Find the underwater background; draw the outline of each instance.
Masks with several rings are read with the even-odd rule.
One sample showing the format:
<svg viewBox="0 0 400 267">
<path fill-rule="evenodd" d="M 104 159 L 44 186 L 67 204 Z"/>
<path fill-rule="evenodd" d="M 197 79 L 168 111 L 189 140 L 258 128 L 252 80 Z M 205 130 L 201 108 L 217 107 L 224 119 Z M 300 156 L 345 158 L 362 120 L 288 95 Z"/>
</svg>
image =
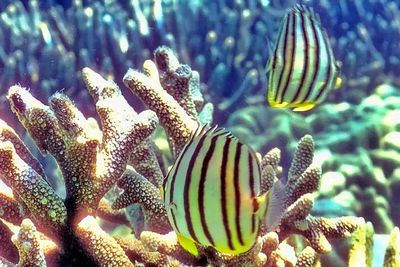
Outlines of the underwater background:
<svg viewBox="0 0 400 267">
<path fill-rule="evenodd" d="M 223 127 L 262 155 L 276 147 L 280 149 L 281 176 L 286 177 L 299 141 L 304 135 L 311 135 L 314 141 L 314 164 L 322 168 L 310 216 L 329 218 L 348 216 L 362 217 L 370 223 L 361 230 L 362 234 L 346 241 L 331 242 L 333 249 L 331 253 L 316 260 L 315 266 L 383 266 L 387 240 L 391 232 L 393 256 L 398 262 L 388 266 L 400 266 L 400 185 L 400 0 L 322 0 L 318 1 L 252 0 L 120 0 L 23 1 L 1 0 L 0 5 L 0 128 L 3 120 L 18 134 L 43 167 L 49 185 L 61 199 L 73 195 L 62 177 L 66 175 L 58 158 L 47 145 L 38 144 L 46 138 L 35 136 L 34 123 L 28 123 L 21 110 L 28 106 L 23 97 L 16 102 L 9 89 L 13 85 L 29 88 L 29 93 L 44 104 L 55 92 L 67 95 L 85 116 L 99 119 L 97 102 L 103 98 L 85 88 L 92 86 L 99 89 L 105 82 L 90 72 L 83 73 L 83 68 L 88 67 L 106 80 L 113 80 L 129 104 L 140 114 L 154 108 L 138 93 L 132 94 L 126 81 L 128 68 L 141 69 L 143 62 L 151 58 L 156 62 L 163 89 L 186 80 L 187 88 L 197 88 L 192 94 L 195 112 L 188 115 L 200 122 Z M 297 4 L 303 4 L 312 8 L 319 16 L 333 49 L 333 53 L 340 67 L 341 88 L 330 91 L 325 100 L 310 111 L 300 112 L 270 107 L 267 102 L 268 78 L 266 67 L 276 41 L 282 20 L 288 9 Z M 141 201 L 132 197 L 118 208 L 131 207 L 116 215 L 109 212 L 99 223 L 105 232 L 120 237 L 130 232 L 126 229 L 118 226 L 118 221 L 131 226 L 139 241 L 142 229 L 164 234 L 166 229 L 150 228 L 145 222 L 151 217 Z M 163 131 L 158 126 L 151 141 L 159 170 L 150 176 L 164 176 L 187 139 L 175 139 L 167 129 Z M 205 265 L 207 261 L 196 261 L 181 255 L 182 251 L 168 253 L 168 249 L 159 247 L 155 250 L 162 255 L 148 261 L 146 266 L 178 265 L 171 258 L 188 265 Z M 46 258 L 47 266 L 78 266 L 80 251 L 73 250 L 61 241 L 56 245 L 72 252 L 57 262 L 55 252 Z M 16 197 L 15 204 L 20 201 L 24 215 L 15 221 L 7 219 L 6 197 L 0 196 L 0 219 L 20 226 L 23 218 L 34 213 L 24 197 Z M 0 245 L 0 256 L 12 266 L 24 257 L 17 243 L 5 242 Z M 288 242 L 294 249 L 293 260 L 282 260 L 286 266 L 313 266 L 300 264 L 300 254 L 305 242 L 293 239 Z M 145 263 L 149 259 L 119 240 L 120 245 L 133 263 Z M 15 196 L 22 194 L 5 177 L 8 170 L 0 155 L 0 178 L 6 182 L 0 186 L 13 188 Z M 225 261 L 208 256 L 208 264 L 238 266 L 242 265 L 233 260 Z M 185 100 L 175 88 L 168 91 L 186 111 Z M 160 183 L 145 176 L 149 167 L 138 167 L 131 163 L 139 173 L 151 180 L 158 190 Z M 106 264 L 92 255 L 83 262 L 101 266 Z M 161 126 L 166 128 L 160 114 L 171 112 L 166 107 L 163 112 L 154 104 Z M 67 212 L 81 204 L 78 196 L 75 202 L 65 204 Z M 110 203 L 116 199 L 119 191 L 114 188 L 108 192 Z M 122 128 L 132 120 L 124 117 L 115 124 Z M 279 265 L 277 261 L 262 262 L 259 266 Z M 349 251 L 358 251 L 358 262 L 351 257 Z M 87 208 L 92 212 L 97 206 L 88 200 Z M 131 182 L 119 187 L 127 192 Z M 90 242 L 77 240 L 78 244 L 85 244 L 90 248 Z M 75 261 L 69 262 L 64 258 L 77 256 Z M 119 177 L 106 185 L 109 190 Z M 47 150 L 54 157 L 41 155 Z M 5 143 L 6 137 L 0 135 L 0 142 Z M 41 228 L 36 217 L 34 227 Z M 113 218 L 112 223 L 106 221 L 107 215 Z M 125 262 L 114 266 L 131 266 Z M 69 115 L 67 108 L 59 112 Z M 90 189 L 81 193 L 90 196 Z M 37 266 L 46 266 L 43 259 Z M 16 235 L 12 226 L 6 226 Z M 371 234 L 371 224 L 376 235 Z M 141 203 L 142 208 L 132 203 Z"/>
</svg>

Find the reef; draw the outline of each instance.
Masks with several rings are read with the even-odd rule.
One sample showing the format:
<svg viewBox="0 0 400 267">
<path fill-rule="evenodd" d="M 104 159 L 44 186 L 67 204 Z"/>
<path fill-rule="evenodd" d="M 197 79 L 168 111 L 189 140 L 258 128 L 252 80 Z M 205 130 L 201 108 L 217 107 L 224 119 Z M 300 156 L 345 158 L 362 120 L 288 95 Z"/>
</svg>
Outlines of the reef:
<svg viewBox="0 0 400 267">
<path fill-rule="evenodd" d="M 34 97 L 29 90 L 18 85 L 10 86 L 7 96 L 12 110 L 42 153 L 54 157 L 59 168 L 58 179 L 62 180 L 65 187 L 65 198 L 59 195 L 52 176 L 47 175 L 42 165 L 32 154 L 17 133 L 4 121 L 0 121 L 0 176 L 4 184 L 0 188 L 0 229 L 1 233 L 0 262 L 9 266 L 132 266 L 140 264 L 155 266 L 203 265 L 207 264 L 233 266 L 250 264 L 254 266 L 314 266 L 319 260 L 319 255 L 332 251 L 331 240 L 349 237 L 365 221 L 361 218 L 352 216 L 329 218 L 311 215 L 315 194 L 318 190 L 322 174 L 320 166 L 313 164 L 314 140 L 309 134 L 301 138 L 288 169 L 280 167 L 280 149 L 274 148 L 260 158 L 262 168 L 262 190 L 267 191 L 277 182 L 282 183 L 285 194 L 282 216 L 277 219 L 272 230 L 262 226 L 257 242 L 249 252 L 235 256 L 220 254 L 211 247 L 199 247 L 200 255 L 196 258 L 181 248 L 168 222 L 160 193 L 160 185 L 165 173 L 165 166 L 172 164 L 159 155 L 169 149 L 172 160 L 177 156 L 192 132 L 201 123 L 211 123 L 213 105 L 202 98 L 198 73 L 180 62 L 168 47 L 159 47 L 154 53 L 154 58 L 144 62 L 142 71 L 129 69 L 122 81 L 148 108 L 138 113 L 126 100 L 117 84 L 88 68 L 83 69 L 81 75 L 89 93 L 95 103 L 98 119 L 85 117 L 68 96 L 61 92 L 53 94 L 46 105 Z M 157 145 L 157 130 L 165 132 L 164 149 Z M 295 236 L 301 236 L 301 241 L 298 246 L 289 241 Z M 390 252 L 396 257 L 398 250 L 394 241 Z M 135 229 L 142 219 L 142 228 Z"/>
<path fill-rule="evenodd" d="M 80 77 L 80 70 L 87 66 L 116 81 L 120 87 L 126 68 L 137 66 L 147 59 L 158 45 L 166 45 L 173 48 L 180 58 L 200 73 L 206 97 L 213 99 L 216 109 L 215 117 L 219 120 L 225 120 L 224 112 L 229 112 L 241 106 L 264 102 L 266 84 L 265 65 L 270 55 L 267 47 L 272 46 L 277 36 L 280 21 L 286 10 L 294 4 L 294 0 L 257 1 L 250 0 L 236 1 L 216 1 L 211 0 L 193 1 L 126 1 L 110 0 L 106 1 L 76 0 L 62 6 L 51 0 L 33 1 L 1 1 L 0 32 L 0 67 L 5 69 L 0 75 L 1 93 L 17 81 L 33 90 L 37 98 L 44 101 L 55 92 L 53 88 L 63 88 L 67 94 L 83 103 L 91 100 Z M 336 102 L 344 100 L 357 104 L 378 85 L 385 82 L 400 85 L 397 75 L 400 69 L 400 50 L 396 44 L 399 37 L 399 2 L 386 0 L 376 1 L 343 1 L 329 0 L 325 1 L 303 1 L 318 12 L 331 40 L 336 57 L 342 67 L 343 87 L 349 89 L 332 92 L 329 99 Z M 89 106 L 81 105 L 86 113 L 95 116 L 95 110 Z M 5 113 L 6 99 L 0 99 L 0 112 Z"/>
<path fill-rule="evenodd" d="M 338 103 L 326 103 L 305 116 L 284 110 L 272 110 L 262 105 L 254 105 L 240 109 L 232 114 L 229 118 L 226 125 L 235 135 L 251 144 L 257 150 L 267 150 L 277 146 L 283 151 L 283 166 L 288 166 L 290 160 L 284 155 L 290 155 L 295 147 L 296 140 L 306 134 L 312 135 L 316 141 L 316 162 L 325 170 L 320 182 L 325 185 L 320 191 L 313 209 L 314 214 L 326 216 L 358 215 L 373 223 L 377 233 L 388 234 L 396 225 L 400 225 L 398 210 L 399 175 L 400 143 L 399 133 L 400 127 L 399 113 L 400 101 L 399 88 L 389 84 L 383 84 L 376 87 L 371 95 L 362 100 L 360 104 L 354 105 L 346 102 Z M 270 129 L 275 129 L 271 134 Z"/>
</svg>

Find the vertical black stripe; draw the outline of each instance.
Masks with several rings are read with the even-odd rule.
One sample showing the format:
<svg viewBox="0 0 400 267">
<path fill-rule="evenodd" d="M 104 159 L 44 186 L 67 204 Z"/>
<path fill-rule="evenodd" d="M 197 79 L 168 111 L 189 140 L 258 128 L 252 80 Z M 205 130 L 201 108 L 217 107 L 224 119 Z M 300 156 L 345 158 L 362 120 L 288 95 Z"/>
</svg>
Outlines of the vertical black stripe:
<svg viewBox="0 0 400 267">
<path fill-rule="evenodd" d="M 184 156 L 187 152 L 188 147 L 192 144 L 193 140 L 193 137 L 185 147 L 184 147 L 180 155 L 177 160 L 175 171 L 172 174 L 170 189 L 170 194 L 169 201 L 170 203 L 173 202 L 174 193 L 176 180 L 176 177 L 181 167 L 182 159 L 183 161 Z M 172 170 L 174 167 L 170 170 L 172 171 Z M 170 174 L 171 173 L 167 174 L 170 175 Z"/>
<path fill-rule="evenodd" d="M 177 165 L 174 172 L 172 174 L 172 178 L 170 186 L 170 190 L 169 203 L 166 203 L 167 207 L 174 204 L 173 201 L 175 187 L 176 177 L 180 167 L 183 157 L 183 152 L 178 159 L 177 163 L 176 163 Z M 176 222 L 175 214 L 174 213 L 172 209 L 171 210 L 171 215 L 172 215 L 175 228 L 178 232 L 180 231 L 177 223 Z M 166 196 L 166 190 L 164 193 L 164 200 Z M 167 174 L 170 175 L 170 174 L 171 173 Z M 172 169 L 171 170 L 172 172 Z M 165 204 L 165 201 L 164 202 Z"/>
<path fill-rule="evenodd" d="M 293 17 L 292 22 L 292 26 L 291 37 L 292 45 L 289 58 L 287 59 L 290 61 L 288 74 L 285 82 L 283 87 L 280 91 L 282 92 L 281 97 L 281 103 L 284 101 L 291 79 L 293 72 L 293 67 L 295 59 L 295 55 L 296 41 L 296 16 L 297 15 L 292 13 L 291 16 Z"/>
<path fill-rule="evenodd" d="M 175 227 L 176 231 L 180 232 L 178 225 L 176 221 L 176 216 L 174 212 L 174 210 L 169 211 L 171 212 L 172 220 L 173 218 L 173 223 Z M 176 205 L 174 204 L 169 204 L 172 205 Z"/>
<path fill-rule="evenodd" d="M 305 23 L 305 19 L 302 13 L 301 12 L 299 13 L 301 20 L 301 25 L 302 35 L 304 39 L 304 66 L 302 70 L 302 74 L 300 82 L 296 90 L 295 94 L 290 102 L 296 102 L 296 99 L 297 101 L 300 94 L 300 93 L 303 89 L 304 83 L 306 79 L 307 75 L 306 75 L 308 70 L 309 52 L 308 34 L 306 30 Z"/>
<path fill-rule="evenodd" d="M 198 194 L 198 201 L 200 217 L 203 230 L 209 242 L 210 242 L 214 247 L 215 243 L 210 233 L 206 220 L 205 209 L 204 204 L 204 192 L 207 172 L 210 162 L 211 159 L 215 149 L 217 140 L 219 136 L 217 135 L 218 136 L 213 136 L 210 147 L 205 156 L 201 170 L 201 171 Z"/>
<path fill-rule="evenodd" d="M 272 62 L 271 67 L 269 79 L 268 98 L 270 101 L 270 97 L 271 95 L 274 101 L 276 100 L 276 95 L 271 93 L 276 93 L 277 88 L 275 87 L 273 82 L 275 79 L 276 66 L 277 64 L 278 54 L 279 46 L 283 30 L 284 26 L 284 22 L 282 22 L 279 31 L 278 36 L 276 40 L 276 46 L 271 56 L 272 58 L 271 57 Z M 275 92 L 272 91 L 275 90 Z"/>
<path fill-rule="evenodd" d="M 227 202 L 226 197 L 227 199 L 226 184 L 226 178 L 227 166 L 229 151 L 231 140 L 229 137 L 224 144 L 221 167 L 221 204 L 223 223 L 224 226 L 227 239 L 229 248 L 234 251 L 234 248 L 232 242 L 231 232 L 229 227 L 227 209 Z"/>
<path fill-rule="evenodd" d="M 240 182 L 239 172 L 240 162 L 242 143 L 238 142 L 236 147 L 236 151 L 234 161 L 234 175 L 233 180 L 234 178 L 235 199 L 235 217 L 236 231 L 238 238 L 239 241 L 242 246 L 244 245 L 241 228 L 241 222 L 240 224 L 241 214 L 240 212 L 241 200 L 240 185 L 239 180 Z"/>
<path fill-rule="evenodd" d="M 278 100 L 278 95 L 280 91 L 280 87 L 282 82 L 284 72 L 285 72 L 286 61 L 286 57 L 287 43 L 290 20 L 291 16 L 287 15 L 286 16 L 286 27 L 284 33 L 284 37 L 282 53 L 282 69 L 279 75 L 278 83 L 276 89 L 275 95 L 274 98 L 276 102 L 280 102 Z M 278 45 L 278 49 L 279 51 L 279 47 L 280 39 Z"/>
<path fill-rule="evenodd" d="M 320 47 L 318 35 L 317 31 L 313 17 L 312 18 L 310 13 L 310 19 L 309 19 L 314 38 L 315 44 L 315 52 L 313 60 L 314 60 L 314 68 L 313 70 L 314 72 L 312 76 L 311 82 L 309 86 L 306 94 L 302 100 L 301 103 L 303 103 L 308 100 L 314 87 L 314 86 L 319 69 L 320 59 Z"/>
<path fill-rule="evenodd" d="M 253 167 L 252 156 L 249 152 L 248 156 L 248 160 L 249 176 L 249 184 L 251 196 L 251 198 L 253 201 L 252 223 L 252 233 L 254 233 L 256 229 L 255 220 L 256 219 L 255 214 L 257 210 L 258 207 L 256 206 L 257 202 L 255 198 L 254 185 L 254 172 Z"/>
<path fill-rule="evenodd" d="M 204 131 L 204 130 L 206 126 L 201 127 L 199 126 L 196 130 L 192 132 L 191 136 L 187 144 L 185 145 L 177 159 L 176 166 L 173 167 L 168 174 L 166 179 L 165 180 L 169 179 L 170 175 L 172 175 L 169 193 L 169 203 L 166 203 L 166 205 L 176 205 L 173 201 L 175 190 L 176 177 L 181 168 L 181 164 L 184 157 L 187 152 L 188 148 L 190 147 L 193 142 L 194 139 L 198 133 Z M 180 232 L 178 225 L 176 222 L 176 217 L 174 212 L 171 208 L 171 213 L 176 231 Z M 164 186 L 164 204 L 165 202 L 166 193 L 167 193 L 165 185 L 167 184 L 167 180 Z M 174 167 L 176 168 L 173 172 Z"/>
<path fill-rule="evenodd" d="M 189 191 L 191 183 L 192 175 L 193 170 L 195 162 L 196 161 L 203 146 L 204 141 L 210 129 L 209 129 L 202 135 L 201 136 L 195 148 L 193 153 L 190 157 L 190 159 L 188 167 L 186 171 L 186 175 L 184 185 L 184 203 L 183 201 L 184 206 L 185 218 L 186 224 L 188 228 L 189 234 L 191 235 L 192 239 L 198 242 L 198 239 L 193 227 L 193 223 L 191 218 L 190 207 L 190 200 L 189 195 L 190 191 Z"/>
<path fill-rule="evenodd" d="M 327 65 L 327 70 L 324 81 L 323 85 L 320 89 L 319 87 L 319 91 L 315 99 L 315 101 L 318 101 L 322 94 L 328 86 L 329 81 L 331 77 L 332 71 L 331 66 L 332 68 L 332 61 L 333 56 L 331 52 L 331 47 L 330 49 L 329 44 L 326 36 L 322 30 L 321 32 L 322 38 L 328 55 L 327 56 L 328 60 Z"/>
<path fill-rule="evenodd" d="M 173 200 L 175 185 L 177 173 L 178 173 L 181 167 L 181 165 L 180 167 L 183 157 L 184 159 L 184 154 L 186 154 L 188 149 L 188 147 L 190 147 L 193 142 L 194 138 L 195 138 L 196 134 L 200 128 L 199 126 L 192 134 L 188 142 L 183 148 L 179 156 L 178 157 L 177 161 L 174 165 L 176 164 L 175 172 L 171 173 L 175 166 L 171 169 L 167 176 L 167 177 L 166 181 L 172 173 L 170 193 L 170 200 L 169 198 L 170 203 L 174 201 Z M 166 189 L 165 186 L 164 189 Z"/>
</svg>

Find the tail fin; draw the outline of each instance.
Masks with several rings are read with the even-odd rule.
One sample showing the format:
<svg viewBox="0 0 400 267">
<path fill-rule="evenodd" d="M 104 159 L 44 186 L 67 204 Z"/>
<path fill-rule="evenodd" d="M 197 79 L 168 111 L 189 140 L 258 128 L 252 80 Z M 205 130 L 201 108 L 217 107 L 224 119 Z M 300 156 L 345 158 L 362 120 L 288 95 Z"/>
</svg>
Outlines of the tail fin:
<svg viewBox="0 0 400 267">
<path fill-rule="evenodd" d="M 270 190 L 268 205 L 266 211 L 265 220 L 268 231 L 272 231 L 276 230 L 279 225 L 284 211 L 286 199 L 286 194 L 284 185 L 279 179 L 272 187 Z"/>
</svg>

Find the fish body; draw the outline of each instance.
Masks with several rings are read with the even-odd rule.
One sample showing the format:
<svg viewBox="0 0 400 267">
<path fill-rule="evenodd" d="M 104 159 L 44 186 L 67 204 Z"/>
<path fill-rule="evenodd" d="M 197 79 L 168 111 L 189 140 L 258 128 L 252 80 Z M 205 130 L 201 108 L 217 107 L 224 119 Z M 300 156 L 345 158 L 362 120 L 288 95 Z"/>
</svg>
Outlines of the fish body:
<svg viewBox="0 0 400 267">
<path fill-rule="evenodd" d="M 277 40 L 273 53 L 267 64 L 267 71 L 269 71 L 268 97 L 268 102 L 272 107 L 281 108 L 293 108 L 294 111 L 304 111 L 312 109 L 313 107 L 324 100 L 331 89 L 340 85 L 339 68 L 335 60 L 332 49 L 325 31 L 322 27 L 319 19 L 310 8 L 301 5 L 297 5 L 291 8 L 282 21 Z"/>
<path fill-rule="evenodd" d="M 180 244 L 192 254 L 197 255 L 196 243 L 206 246 L 211 246 L 220 252 L 230 254 L 238 254 L 248 250 L 254 245 L 259 229 L 261 211 L 264 209 L 266 195 L 260 196 L 260 166 L 256 155 L 249 147 L 242 143 L 230 133 L 222 129 L 199 127 L 194 133 L 177 159 L 164 181 L 164 190 L 163 197 L 169 220 L 178 237 Z"/>
</svg>

